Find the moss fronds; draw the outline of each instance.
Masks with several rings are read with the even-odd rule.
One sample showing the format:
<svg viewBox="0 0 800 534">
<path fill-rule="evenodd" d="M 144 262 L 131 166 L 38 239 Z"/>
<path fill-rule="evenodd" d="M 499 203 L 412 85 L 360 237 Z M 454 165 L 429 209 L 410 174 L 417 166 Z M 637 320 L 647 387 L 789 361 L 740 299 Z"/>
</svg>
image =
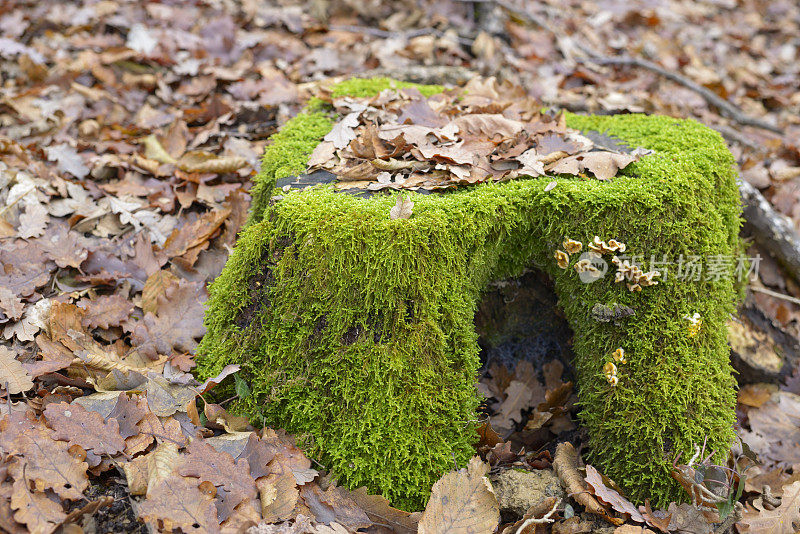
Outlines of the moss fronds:
<svg viewBox="0 0 800 534">
<path fill-rule="evenodd" d="M 585 285 L 573 268 L 559 269 L 553 256 L 567 238 L 589 244 L 595 235 L 627 243 L 627 254 L 672 258 L 698 256 L 704 259 L 739 253 L 740 208 L 731 155 L 717 133 L 695 122 L 638 115 L 603 117 L 568 116 L 568 126 L 607 132 L 633 145 L 655 150 L 610 182 L 559 176 L 555 189 L 544 191 L 551 177 L 476 186 L 438 195 L 413 195 L 414 215 L 405 221 L 388 218 L 394 198 L 385 195 L 364 199 L 334 192 L 330 186 L 288 193 L 271 208 L 268 201 L 276 178 L 303 171 L 309 153 L 332 125 L 331 118 L 321 111 L 300 115 L 284 127 L 267 150 L 254 193 L 252 218 L 220 277 L 212 284 L 206 335 L 198 352 L 199 374 L 210 376 L 229 363 L 240 363 L 254 393 L 234 408 L 304 436 L 307 449 L 344 483 L 381 492 L 398 506 L 417 509 L 423 506 L 432 483 L 455 462 L 463 466 L 473 452 L 478 347 L 472 319 L 482 291 L 490 281 L 514 276 L 533 266 L 553 277 L 560 303 L 574 331 L 581 420 L 590 433 L 590 458 L 640 503 L 647 497 L 658 507 L 683 496 L 668 472 L 674 456 L 687 460 L 699 442 L 723 456 L 733 436 L 734 383 L 729 364 L 725 322 L 737 299 L 732 276 L 698 281 L 678 280 L 668 271 L 656 284 L 636 293 L 613 281 L 613 267 L 604 279 Z M 620 325 L 594 320 L 591 309 L 597 304 L 627 306 L 636 311 Z M 361 94 L 382 89 L 389 82 L 352 80 L 334 91 Z M 627 362 L 616 367 L 617 385 L 608 382 L 602 367 L 620 347 Z M 695 336 L 688 336 L 686 318 L 699 312 L 704 324 Z"/>
</svg>

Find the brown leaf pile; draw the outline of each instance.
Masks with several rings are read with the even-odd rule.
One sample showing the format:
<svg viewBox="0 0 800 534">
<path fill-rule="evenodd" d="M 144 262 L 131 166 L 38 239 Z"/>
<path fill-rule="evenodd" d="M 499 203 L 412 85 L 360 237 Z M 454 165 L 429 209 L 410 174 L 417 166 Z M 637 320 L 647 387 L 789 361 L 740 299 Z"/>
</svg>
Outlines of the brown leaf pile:
<svg viewBox="0 0 800 534">
<path fill-rule="evenodd" d="M 596 147 L 591 140 L 566 127 L 563 115 L 543 112 L 541 103 L 525 95 L 523 89 L 489 80 L 472 79 L 464 88 L 425 98 L 417 89 L 386 90 L 370 99 L 345 97 L 331 100 L 334 108 L 343 117 L 311 154 L 308 165 L 310 170 L 324 169 L 337 175 L 337 189 L 365 189 L 371 191 L 387 189 L 435 190 L 490 181 L 504 181 L 522 177 L 563 174 L 586 176 L 587 171 L 599 180 L 609 180 L 644 153 L 624 154 Z"/>
</svg>

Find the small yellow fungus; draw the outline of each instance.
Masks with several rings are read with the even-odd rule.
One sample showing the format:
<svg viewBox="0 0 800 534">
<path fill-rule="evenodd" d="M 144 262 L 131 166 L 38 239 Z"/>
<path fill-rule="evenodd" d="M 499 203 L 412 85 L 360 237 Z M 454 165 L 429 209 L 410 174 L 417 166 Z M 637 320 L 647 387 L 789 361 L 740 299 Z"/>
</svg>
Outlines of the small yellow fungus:
<svg viewBox="0 0 800 534">
<path fill-rule="evenodd" d="M 567 269 L 569 265 L 569 255 L 561 250 L 557 250 L 554 257 L 555 257 L 558 266 L 562 269 Z"/>
<path fill-rule="evenodd" d="M 583 246 L 581 242 L 567 238 L 562 245 L 568 254 L 573 254 L 577 253 L 581 251 Z"/>
</svg>

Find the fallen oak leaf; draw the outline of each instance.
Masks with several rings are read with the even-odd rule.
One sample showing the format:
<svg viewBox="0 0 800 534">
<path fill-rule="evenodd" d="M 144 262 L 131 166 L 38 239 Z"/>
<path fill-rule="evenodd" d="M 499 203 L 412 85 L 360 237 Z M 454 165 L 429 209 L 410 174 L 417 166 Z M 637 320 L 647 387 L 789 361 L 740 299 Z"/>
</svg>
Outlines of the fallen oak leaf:
<svg viewBox="0 0 800 534">
<path fill-rule="evenodd" d="M 195 439 L 189 444 L 178 468 L 178 473 L 183 476 L 195 477 L 201 482 L 211 482 L 217 490 L 215 496 L 219 522 L 227 519 L 241 502 L 254 499 L 257 494 L 256 485 L 251 475 L 248 460 L 241 458 L 235 461 L 231 455 L 226 452 L 216 450 L 210 445 L 199 439 Z"/>
<path fill-rule="evenodd" d="M 87 463 L 75 458 L 69 451 L 69 446 L 66 442 L 55 440 L 52 431 L 48 428 L 38 424 L 16 435 L 5 452 L 15 456 L 7 470 L 14 479 L 25 479 L 33 481 L 37 488 L 50 488 L 63 499 L 80 499 L 84 490 L 88 487 Z"/>
<path fill-rule="evenodd" d="M 419 523 L 419 534 L 490 534 L 494 531 L 500 520 L 499 507 L 493 489 L 485 476 L 490 468 L 476 456 L 471 459 L 467 468 L 449 472 L 435 483 L 431 491 L 431 496 Z"/>
<path fill-rule="evenodd" d="M 198 533 L 219 532 L 219 524 L 212 496 L 200 490 L 194 480 L 184 477 L 172 476 L 158 482 L 149 493 L 147 498 L 136 506 L 137 515 L 144 521 L 158 523 L 163 526 L 163 531 L 170 532 L 178 528 L 187 533 Z"/>
<path fill-rule="evenodd" d="M 128 319 L 135 308 L 134 304 L 128 299 L 117 293 L 110 295 L 103 295 L 93 299 L 84 298 L 76 303 L 76 306 L 86 311 L 82 318 L 82 325 L 89 328 L 100 328 L 107 329 L 113 326 L 118 326 Z"/>
<path fill-rule="evenodd" d="M 798 532 L 794 524 L 800 525 L 800 481 L 796 481 L 791 484 L 784 486 L 782 490 L 781 505 L 771 510 L 765 508 L 761 498 L 757 499 L 753 505 L 748 505 L 739 524 L 747 528 L 746 532 L 757 534 L 790 534 Z"/>
<path fill-rule="evenodd" d="M 331 142 L 336 149 L 344 149 L 356 136 L 354 129 L 359 125 L 359 118 L 362 112 L 358 111 L 348 114 L 337 123 L 333 127 L 329 133 L 325 135 L 322 141 Z"/>
<path fill-rule="evenodd" d="M 30 534 L 50 534 L 63 522 L 67 516 L 61 504 L 44 493 L 37 491 L 31 491 L 28 487 L 26 478 L 18 478 L 14 483 L 11 498 L 11 507 L 14 511 L 14 518 L 17 522 L 27 525 Z"/>
<path fill-rule="evenodd" d="M 34 385 L 31 377 L 27 372 L 22 363 L 17 360 L 15 353 L 4 346 L 0 346 L 0 390 L 6 390 L 6 394 L 18 394 L 30 390 Z"/>
<path fill-rule="evenodd" d="M 98 455 L 115 455 L 121 452 L 125 447 L 125 442 L 119 432 L 119 423 L 115 418 L 105 421 L 99 413 L 87 410 L 81 405 L 62 402 L 48 404 L 44 411 L 45 418 L 54 430 L 53 438 L 66 441 L 71 445 L 79 445 L 85 450 L 90 450 Z"/>
</svg>

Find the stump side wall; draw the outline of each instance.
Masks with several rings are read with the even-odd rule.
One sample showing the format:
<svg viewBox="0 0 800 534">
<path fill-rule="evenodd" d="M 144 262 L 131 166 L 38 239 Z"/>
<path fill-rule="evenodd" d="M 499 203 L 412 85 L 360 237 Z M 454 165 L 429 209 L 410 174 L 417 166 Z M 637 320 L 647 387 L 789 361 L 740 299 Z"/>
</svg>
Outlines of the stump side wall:
<svg viewBox="0 0 800 534">
<path fill-rule="evenodd" d="M 739 254 L 740 205 L 732 157 L 719 134 L 693 121 L 637 115 L 594 117 L 568 115 L 569 127 L 604 131 L 630 144 L 655 150 L 608 183 L 589 178 L 558 177 L 555 189 L 544 191 L 551 177 L 475 186 L 444 195 L 413 195 L 415 213 L 409 220 L 389 220 L 393 197 L 358 198 L 323 187 L 287 193 L 271 207 L 269 201 L 276 178 L 304 171 L 307 157 L 335 120 L 317 103 L 281 129 L 266 152 L 256 184 L 251 218 L 221 276 L 211 285 L 206 335 L 199 348 L 198 373 L 205 378 L 230 363 L 240 364 L 254 394 L 235 403 L 234 409 L 300 435 L 307 450 L 344 483 L 380 492 L 401 508 L 421 508 L 434 481 L 456 463 L 463 466 L 473 453 L 478 345 L 472 322 L 481 291 L 491 281 L 517 275 L 532 265 L 553 277 L 561 305 L 573 330 L 582 424 L 589 430 L 591 450 L 589 458 L 639 502 L 648 497 L 657 507 L 682 498 L 682 491 L 669 476 L 672 457 L 688 460 L 698 443 L 725 456 L 733 434 L 735 394 L 724 325 L 738 296 L 732 265 L 719 279 L 683 282 L 671 278 L 633 294 L 610 276 L 585 285 L 573 269 L 558 269 L 553 255 L 566 237 L 588 243 L 594 235 L 627 243 L 629 254 L 712 258 Z M 620 326 L 591 319 L 591 308 L 597 303 L 620 303 L 637 311 Z M 619 384 L 612 388 L 603 375 L 603 366 L 617 347 L 626 349 L 628 364 L 619 366 Z M 699 335 L 690 338 L 685 317 L 699 311 L 704 320 Z M 371 87 L 376 93 L 390 82 L 378 82 Z"/>
</svg>

